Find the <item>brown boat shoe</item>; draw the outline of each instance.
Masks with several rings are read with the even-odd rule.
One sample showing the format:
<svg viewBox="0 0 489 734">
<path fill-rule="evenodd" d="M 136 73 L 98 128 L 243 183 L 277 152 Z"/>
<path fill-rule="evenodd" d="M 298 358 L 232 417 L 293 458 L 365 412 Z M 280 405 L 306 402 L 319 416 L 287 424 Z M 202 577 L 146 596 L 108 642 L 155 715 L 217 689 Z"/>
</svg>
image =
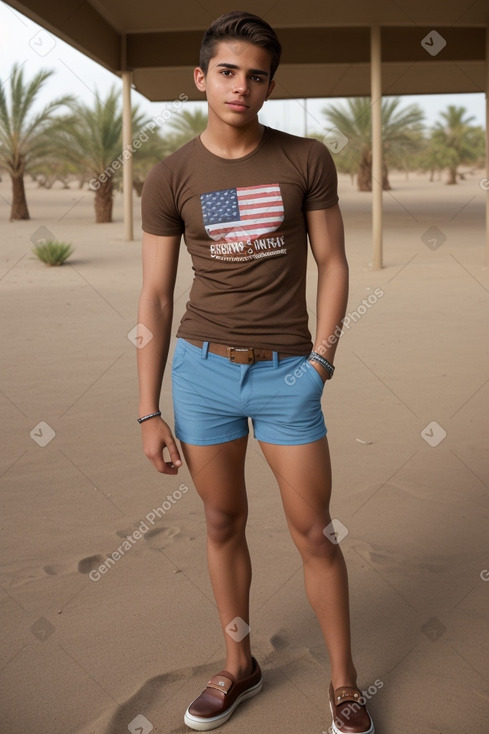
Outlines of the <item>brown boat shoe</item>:
<svg viewBox="0 0 489 734">
<path fill-rule="evenodd" d="M 245 700 L 258 694 L 262 689 L 262 675 L 258 662 L 252 656 L 252 672 L 247 678 L 237 681 L 233 675 L 224 669 L 210 679 L 205 689 L 188 707 L 184 717 L 185 724 L 190 728 L 197 731 L 209 731 L 222 725 L 230 718 L 239 704 Z"/>
<path fill-rule="evenodd" d="M 367 710 L 365 703 L 365 698 L 357 688 L 348 686 L 336 688 L 335 691 L 330 683 L 329 694 L 329 699 L 332 718 L 332 731 L 336 734 L 375 734 L 375 730 L 373 722 Z"/>
</svg>

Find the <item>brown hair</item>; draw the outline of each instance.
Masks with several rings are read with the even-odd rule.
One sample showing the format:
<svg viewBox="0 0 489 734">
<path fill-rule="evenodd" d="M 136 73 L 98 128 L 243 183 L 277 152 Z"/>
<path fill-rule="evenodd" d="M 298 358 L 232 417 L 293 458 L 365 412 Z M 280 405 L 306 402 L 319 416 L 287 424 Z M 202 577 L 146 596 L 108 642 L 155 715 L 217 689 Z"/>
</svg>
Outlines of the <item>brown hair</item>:
<svg viewBox="0 0 489 734">
<path fill-rule="evenodd" d="M 238 40 L 243 40 L 268 50 L 271 54 L 271 68 L 270 81 L 273 77 L 279 64 L 282 49 L 276 33 L 268 23 L 260 17 L 245 11 L 230 11 L 216 19 L 205 33 L 201 43 L 199 65 L 203 72 L 207 73 L 210 61 L 215 54 L 216 45 L 220 42 L 231 39 Z"/>
</svg>

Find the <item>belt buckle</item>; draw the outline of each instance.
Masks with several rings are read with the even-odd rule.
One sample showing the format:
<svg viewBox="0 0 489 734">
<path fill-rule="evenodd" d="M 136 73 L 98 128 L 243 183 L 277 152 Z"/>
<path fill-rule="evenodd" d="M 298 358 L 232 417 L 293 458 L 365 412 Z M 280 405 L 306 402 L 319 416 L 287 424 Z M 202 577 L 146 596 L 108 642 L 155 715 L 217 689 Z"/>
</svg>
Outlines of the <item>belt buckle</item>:
<svg viewBox="0 0 489 734">
<path fill-rule="evenodd" d="M 226 347 L 227 355 L 230 362 L 242 364 L 254 364 L 255 360 L 254 347 L 243 348 L 231 347 Z M 247 362 L 237 361 L 235 355 L 236 351 L 241 353 L 246 352 L 247 354 Z"/>
</svg>

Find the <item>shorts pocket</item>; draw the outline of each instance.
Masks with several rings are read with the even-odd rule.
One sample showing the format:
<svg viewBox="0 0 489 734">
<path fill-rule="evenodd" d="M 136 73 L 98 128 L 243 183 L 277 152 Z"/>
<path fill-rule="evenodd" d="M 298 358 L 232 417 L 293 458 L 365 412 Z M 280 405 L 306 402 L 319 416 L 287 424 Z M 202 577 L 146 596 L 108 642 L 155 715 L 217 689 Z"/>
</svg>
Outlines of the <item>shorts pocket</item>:
<svg viewBox="0 0 489 734">
<path fill-rule="evenodd" d="M 309 376 L 314 382 L 321 392 L 323 391 L 325 383 L 320 375 L 306 357 L 302 369 L 304 370 L 305 374 Z"/>
<path fill-rule="evenodd" d="M 177 371 L 183 364 L 185 356 L 186 351 L 184 346 L 180 340 L 178 340 L 173 357 L 172 364 L 172 372 Z"/>
</svg>

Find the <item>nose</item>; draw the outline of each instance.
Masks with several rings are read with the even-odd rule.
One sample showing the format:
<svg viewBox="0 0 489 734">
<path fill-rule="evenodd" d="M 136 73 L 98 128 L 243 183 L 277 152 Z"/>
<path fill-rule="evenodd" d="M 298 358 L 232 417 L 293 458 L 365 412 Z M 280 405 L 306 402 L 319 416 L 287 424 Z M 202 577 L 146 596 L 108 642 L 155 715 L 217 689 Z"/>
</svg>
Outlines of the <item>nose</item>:
<svg viewBox="0 0 489 734">
<path fill-rule="evenodd" d="M 246 95 L 249 91 L 248 83 L 245 75 L 241 76 L 237 76 L 236 79 L 234 89 L 235 93 L 242 95 Z"/>
</svg>

